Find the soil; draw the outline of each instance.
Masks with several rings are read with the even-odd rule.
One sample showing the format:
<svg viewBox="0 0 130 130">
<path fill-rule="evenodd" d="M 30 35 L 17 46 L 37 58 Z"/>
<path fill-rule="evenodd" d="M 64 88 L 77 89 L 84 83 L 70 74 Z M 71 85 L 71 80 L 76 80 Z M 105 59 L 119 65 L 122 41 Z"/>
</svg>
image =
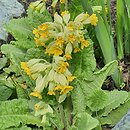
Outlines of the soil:
<svg viewBox="0 0 130 130">
<path fill-rule="evenodd" d="M 111 15 L 112 23 L 113 27 L 115 27 L 116 21 L 116 0 L 111 0 Z"/>
</svg>

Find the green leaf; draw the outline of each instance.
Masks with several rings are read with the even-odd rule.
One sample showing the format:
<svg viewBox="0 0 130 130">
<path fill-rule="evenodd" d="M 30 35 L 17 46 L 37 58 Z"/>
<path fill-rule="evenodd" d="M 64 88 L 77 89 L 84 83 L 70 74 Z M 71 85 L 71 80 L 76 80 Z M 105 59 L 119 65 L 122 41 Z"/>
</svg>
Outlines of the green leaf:
<svg viewBox="0 0 130 130">
<path fill-rule="evenodd" d="M 112 113 L 108 114 L 108 116 L 104 117 L 98 118 L 100 121 L 102 125 L 109 124 L 111 126 L 113 126 L 118 123 L 121 119 L 128 111 L 130 107 L 130 95 L 129 93 L 129 97 L 127 101 L 122 105 L 121 105 L 116 109 L 110 112 Z"/>
<path fill-rule="evenodd" d="M 83 112 L 85 113 L 81 113 L 77 114 L 76 119 L 76 125 L 78 129 L 76 130 L 91 130 L 95 128 L 95 127 L 99 125 L 99 121 L 96 119 L 92 117 L 90 116 L 92 115 L 88 115 L 90 114 Z"/>
<path fill-rule="evenodd" d="M 27 99 L 28 97 L 28 95 L 27 90 L 26 90 L 19 85 L 17 85 L 16 88 L 17 96 L 18 98 Z"/>
<path fill-rule="evenodd" d="M 3 101 L 8 99 L 11 95 L 13 91 L 11 91 L 13 90 L 1 83 L 0 84 L 0 101 Z"/>
<path fill-rule="evenodd" d="M 129 0 L 125 0 L 125 4 L 127 8 L 128 17 L 130 18 L 130 5 Z"/>
<path fill-rule="evenodd" d="M 88 80 L 86 80 L 86 79 L 82 81 L 82 83 L 81 88 L 82 88 L 85 95 L 87 96 L 93 92 L 94 92 L 95 89 L 101 89 L 103 83 L 107 76 L 112 75 L 110 74 L 114 73 L 114 71 L 117 67 L 117 63 L 118 65 L 117 61 L 113 61 L 107 64 L 100 70 L 96 72 L 94 72 L 92 77 Z"/>
<path fill-rule="evenodd" d="M 108 97 L 108 99 L 109 97 L 108 102 L 105 108 L 103 114 L 102 112 L 102 116 L 106 116 L 114 109 L 118 107 L 120 107 L 121 104 L 125 104 L 124 103 L 128 97 L 128 92 L 124 91 L 112 90 L 114 91 L 107 92 Z"/>
<path fill-rule="evenodd" d="M 7 74 L 6 76 L 4 72 L 3 74 L 0 75 L 0 84 L 1 86 L 5 86 L 13 90 L 14 89 L 15 89 L 14 85 L 11 78 L 9 78 L 11 77 L 7 78 Z"/>
<path fill-rule="evenodd" d="M 26 126 L 21 126 L 23 127 L 13 128 L 8 128 L 5 130 L 33 130 L 31 128 Z"/>
<path fill-rule="evenodd" d="M 74 89 L 72 92 L 72 96 L 73 110 L 74 115 L 75 114 L 83 112 L 85 112 L 86 107 L 86 103 L 84 95 L 82 90 L 80 86 L 80 83 L 77 81 L 76 81 L 73 83 Z"/>
<path fill-rule="evenodd" d="M 27 53 L 25 58 L 28 59 L 38 58 L 42 58 L 47 60 L 49 63 L 51 61 L 51 57 L 44 53 L 46 52 L 43 51 L 43 47 L 42 49 L 36 48 L 31 48 L 27 50 Z"/>
<path fill-rule="evenodd" d="M 124 58 L 124 54 L 123 41 L 124 32 L 123 29 L 123 23 L 122 25 L 123 21 L 124 12 L 125 8 L 124 5 L 124 1 L 117 1 L 116 6 L 116 14 L 117 18 L 116 25 L 117 41 L 118 56 L 119 61 L 120 60 Z"/>
<path fill-rule="evenodd" d="M 74 113 L 84 112 L 86 109 L 88 98 L 90 102 L 91 100 L 91 104 L 94 104 L 96 99 L 94 101 L 93 97 L 97 96 L 97 100 L 99 101 L 96 101 L 101 103 L 102 101 L 104 102 L 103 106 L 102 103 L 101 105 L 96 107 L 96 111 L 97 110 L 104 108 L 106 104 L 107 99 L 107 95 L 101 90 L 101 87 L 106 77 L 114 72 L 114 70 L 117 66 L 117 61 L 113 61 L 109 63 L 99 71 L 98 72 L 94 72 L 90 79 L 88 80 L 84 79 L 84 77 L 78 78 L 77 78 L 74 83 L 73 81 L 74 90 L 72 92 L 72 98 Z M 81 72 L 81 68 L 80 68 L 82 65 L 78 68 L 80 69 L 79 71 L 79 75 Z M 93 111 L 94 107 L 93 109 L 89 103 L 89 106 Z M 96 95 L 96 91 L 97 91 L 99 95 Z M 101 102 L 100 100 L 100 95 L 102 98 Z M 105 96 L 105 101 L 104 99 Z M 103 92 L 103 96 L 102 94 Z M 77 73 L 78 75 L 78 72 Z"/>
<path fill-rule="evenodd" d="M 1 58 L 0 59 L 0 70 L 5 66 L 7 62 L 7 58 L 5 57 Z"/>
<path fill-rule="evenodd" d="M 45 9 L 43 13 L 41 13 L 31 10 L 33 9 L 28 8 L 27 12 L 29 20 L 28 21 L 31 26 L 36 27 L 41 24 L 45 22 L 52 22 L 52 18 L 50 12 L 49 14 L 48 10 Z"/>
<path fill-rule="evenodd" d="M 54 127 L 55 125 L 58 129 L 59 130 L 63 129 L 64 127 L 63 121 L 62 123 L 60 116 L 62 116 L 57 112 L 56 111 L 53 115 L 53 117 L 50 117 L 50 121 L 53 125 L 54 123 Z"/>
<path fill-rule="evenodd" d="M 28 101 L 26 100 L 20 99 L 16 99 L 14 100 L 1 102 L 0 107 L 0 126 L 1 130 L 5 130 L 7 128 L 16 126 L 14 127 L 16 127 L 20 126 L 21 122 L 23 124 L 30 124 L 39 126 L 43 126 L 43 124 L 41 124 L 41 120 L 38 118 L 30 114 L 29 110 Z"/>
<path fill-rule="evenodd" d="M 76 0 L 75 2 L 75 0 L 71 0 L 69 7 L 69 12 L 70 12 L 72 16 L 72 20 L 73 19 L 79 14 L 83 12 L 83 7 L 82 9 L 81 1 L 80 0 Z"/>
<path fill-rule="evenodd" d="M 13 56 L 17 56 L 17 58 L 25 59 L 24 58 L 25 55 L 23 51 L 13 45 L 7 44 L 5 44 L 1 46 L 1 51 L 4 55 L 5 53 L 7 57 L 11 59 Z"/>
<path fill-rule="evenodd" d="M 22 19 L 18 18 L 20 19 L 16 19 L 10 20 L 10 21 L 7 27 L 7 31 L 13 35 L 16 40 L 22 39 L 33 38 L 33 33 L 32 32 L 33 28 L 29 25 L 28 20 L 28 18 L 20 18 Z"/>
<path fill-rule="evenodd" d="M 94 71 L 96 67 L 96 63 L 94 55 L 93 46 L 93 44 L 91 40 L 89 40 L 90 45 L 86 48 L 85 48 L 80 52 L 74 55 L 72 61 L 72 66 L 74 66 L 73 71 L 74 71 L 74 75 L 77 77 L 85 77 L 83 78 L 88 79 L 93 75 L 93 71 Z"/>
<path fill-rule="evenodd" d="M 21 49 L 28 49 L 36 46 L 34 40 L 28 39 L 21 39 L 17 41 L 11 41 L 11 44 L 13 44 L 17 47 Z"/>
<path fill-rule="evenodd" d="M 88 98 L 87 102 L 87 106 L 93 111 L 97 111 L 104 108 L 107 104 L 108 102 L 108 96 L 103 90 L 99 89 L 95 90 Z"/>
<path fill-rule="evenodd" d="M 14 72 L 18 75 L 20 75 L 21 70 L 20 66 L 20 62 L 25 60 L 24 56 L 25 58 L 25 53 L 21 50 L 13 45 L 7 44 L 3 45 L 2 45 L 1 49 L 2 53 L 6 55 L 7 57 L 8 58 L 9 58 L 11 62 L 10 61 L 10 66 L 8 68 L 4 68 L 4 71 L 9 74 L 10 72 Z"/>
</svg>

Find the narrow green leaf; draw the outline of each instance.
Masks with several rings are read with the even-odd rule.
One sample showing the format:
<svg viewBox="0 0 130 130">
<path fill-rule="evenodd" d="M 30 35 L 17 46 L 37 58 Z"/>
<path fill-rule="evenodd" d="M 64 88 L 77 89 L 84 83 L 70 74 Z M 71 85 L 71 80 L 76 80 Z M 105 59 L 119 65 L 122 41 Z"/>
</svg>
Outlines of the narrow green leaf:
<svg viewBox="0 0 130 130">
<path fill-rule="evenodd" d="M 117 40 L 118 55 L 119 60 L 120 59 L 123 59 L 124 58 L 124 54 L 123 41 L 123 23 L 122 25 L 123 21 L 124 9 L 125 11 L 124 6 L 124 1 L 122 0 L 118 0 L 116 6 L 117 18 L 116 22 L 116 26 Z"/>
</svg>

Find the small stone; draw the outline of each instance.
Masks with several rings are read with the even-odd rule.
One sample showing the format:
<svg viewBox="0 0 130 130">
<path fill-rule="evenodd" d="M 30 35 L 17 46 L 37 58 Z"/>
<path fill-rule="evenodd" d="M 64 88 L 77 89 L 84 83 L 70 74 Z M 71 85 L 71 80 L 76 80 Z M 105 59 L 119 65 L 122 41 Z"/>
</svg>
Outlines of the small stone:
<svg viewBox="0 0 130 130">
<path fill-rule="evenodd" d="M 13 17 L 17 17 L 21 16 L 21 15 L 24 11 L 24 9 L 23 5 L 22 5 L 16 0 L 0 0 L 0 39 L 5 40 L 6 40 L 8 34 L 7 33 L 5 28 L 5 24 L 7 24 L 11 18 L 12 19 Z"/>
</svg>

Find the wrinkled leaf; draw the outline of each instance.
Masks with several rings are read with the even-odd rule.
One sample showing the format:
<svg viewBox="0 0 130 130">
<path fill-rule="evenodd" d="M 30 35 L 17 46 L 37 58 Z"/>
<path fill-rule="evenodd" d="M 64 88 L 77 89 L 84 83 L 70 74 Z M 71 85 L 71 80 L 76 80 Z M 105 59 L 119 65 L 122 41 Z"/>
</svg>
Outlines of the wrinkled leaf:
<svg viewBox="0 0 130 130">
<path fill-rule="evenodd" d="M 81 113 L 77 114 L 76 118 L 76 122 L 75 126 L 77 126 L 77 130 L 91 130 L 95 128 L 95 127 L 99 125 L 99 121 L 96 119 L 92 117 L 90 116 L 92 115 L 88 115 L 90 114 L 83 112 L 85 113 Z"/>
</svg>

